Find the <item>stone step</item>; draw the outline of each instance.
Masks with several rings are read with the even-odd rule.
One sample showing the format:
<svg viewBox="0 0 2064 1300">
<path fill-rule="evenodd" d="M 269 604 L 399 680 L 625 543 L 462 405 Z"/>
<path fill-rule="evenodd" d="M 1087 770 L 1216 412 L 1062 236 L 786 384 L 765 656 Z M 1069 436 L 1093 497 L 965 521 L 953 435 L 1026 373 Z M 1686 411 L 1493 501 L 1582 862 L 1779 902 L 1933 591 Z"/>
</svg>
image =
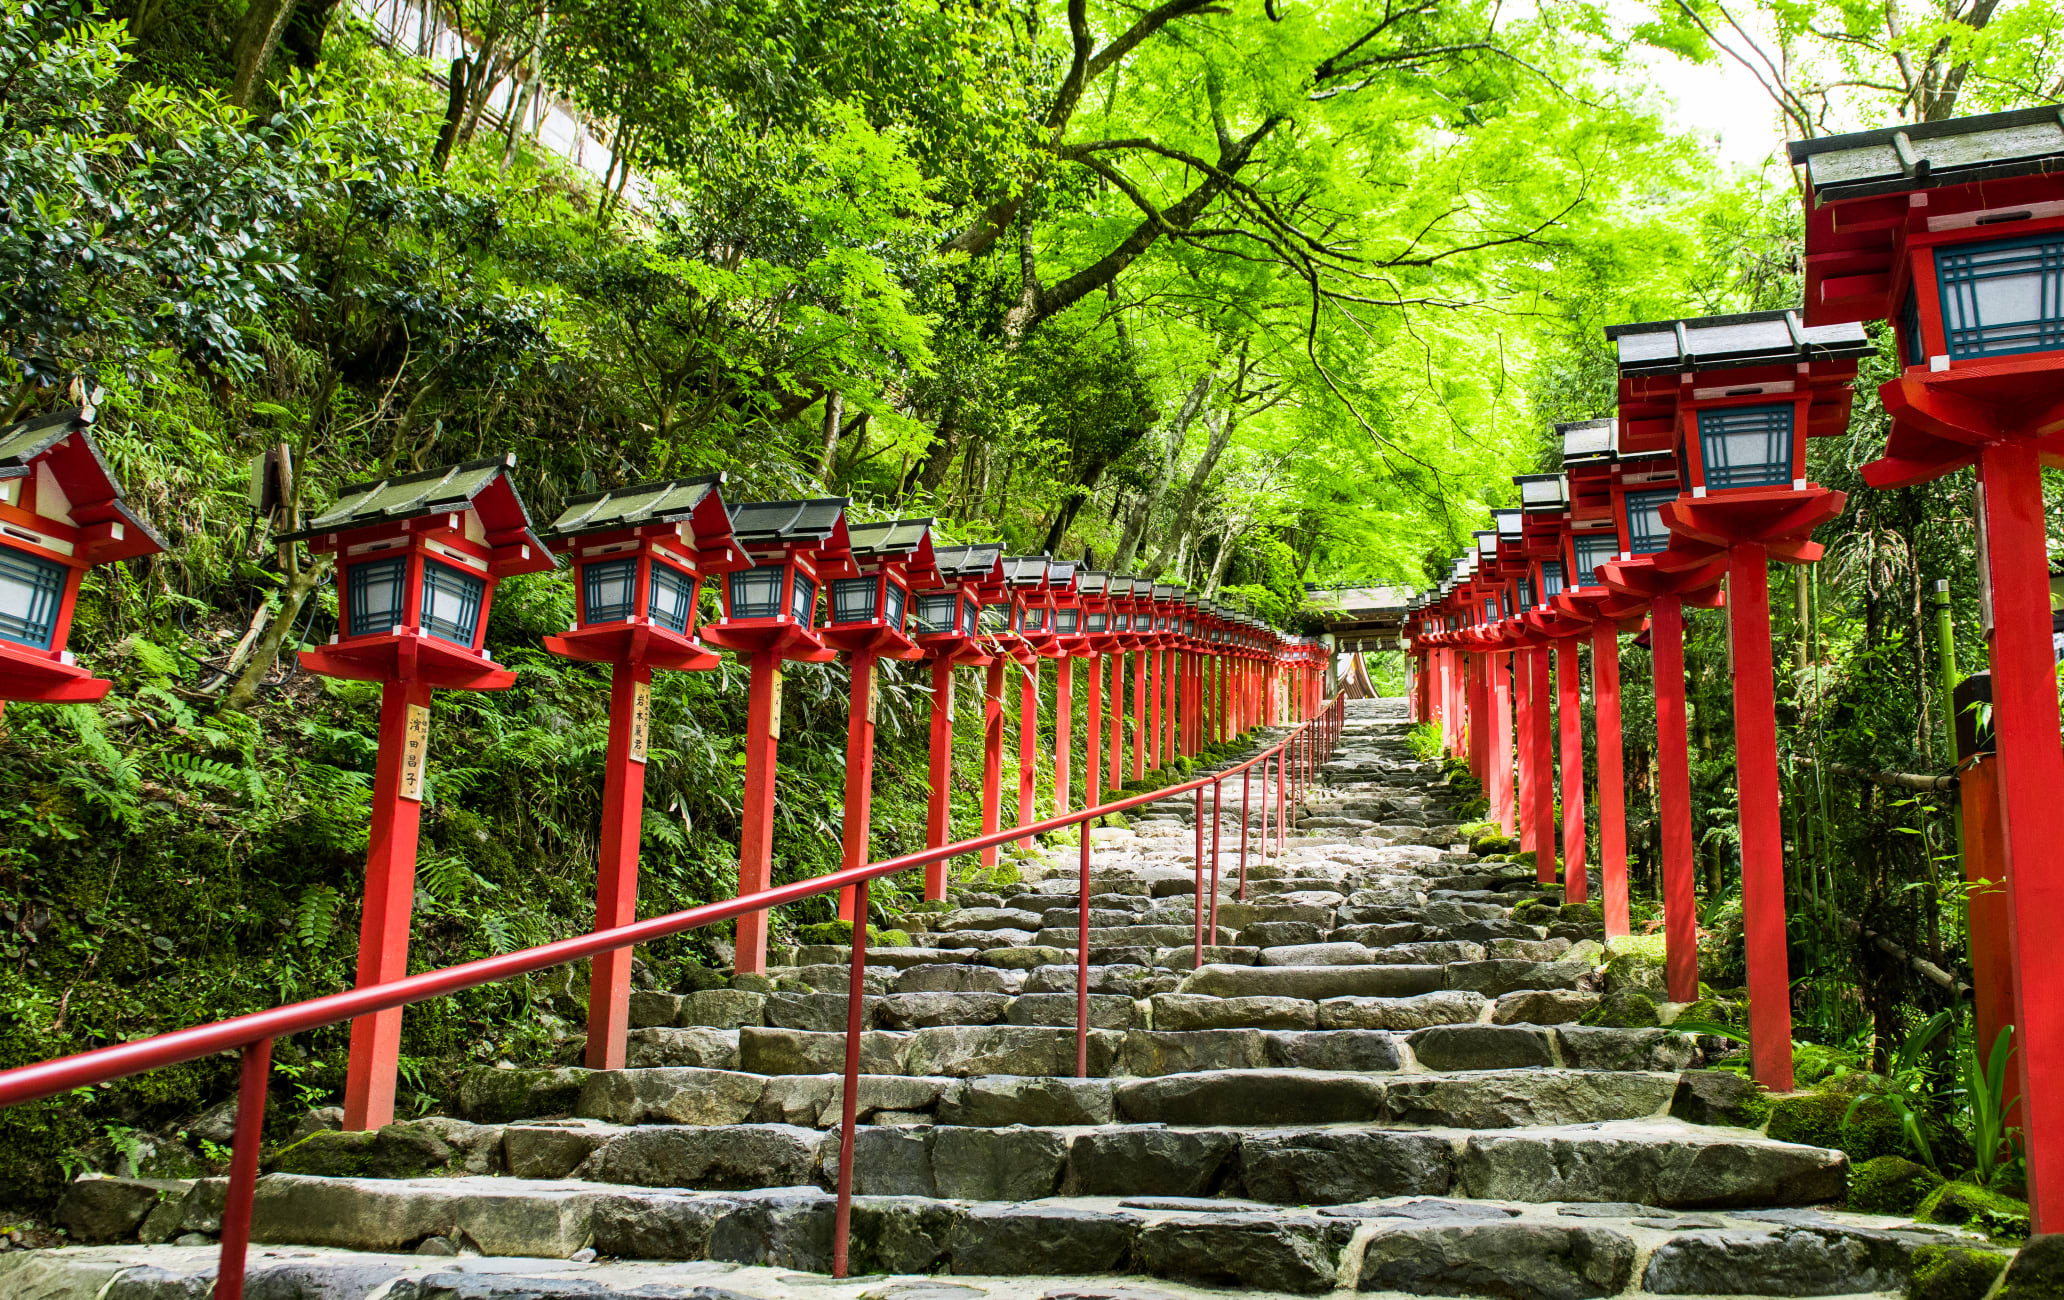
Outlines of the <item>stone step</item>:
<svg viewBox="0 0 2064 1300">
<path fill-rule="evenodd" d="M 1660 1064 L 1651 1053 L 1619 1070 L 1548 1065 L 1479 1069 L 1356 1071 L 1304 1064 L 1233 1066 L 1198 1072 L 1075 1078 L 1070 1074 L 863 1074 L 858 1105 L 878 1123 L 943 1121 L 962 1125 L 1101 1122 L 1110 1117 L 1165 1123 L 1381 1123 L 1393 1125 L 1493 1128 L 1640 1118 L 1677 1106 L 1696 1118 L 1716 1113 L 1697 1087 L 1709 1076 L 1638 1067 Z M 765 1075 L 700 1067 L 652 1067 L 621 1070 L 476 1071 L 463 1082 L 457 1111 L 469 1123 L 500 1123 L 572 1116 L 621 1124 L 727 1125 L 752 1122 L 833 1123 L 842 1076 L 835 1073 Z M 1364 1051 L 1399 1050 L 1394 1037 L 1370 1033 L 1330 1037 L 1362 1038 Z M 1221 1031 L 1221 1047 L 1253 1046 L 1256 1031 Z"/>
<path fill-rule="evenodd" d="M 1312 1295 L 1346 1285 L 1396 1295 L 1495 1295 L 1523 1300 L 1612 1295 L 1862 1295 L 1905 1289 L 1921 1246 L 1973 1243 L 1952 1233 L 1815 1210 L 1672 1209 L 1654 1204 L 1497 1203 L 1421 1195 L 1292 1212 L 1244 1201 L 1162 1197 L 1085 1197 L 1017 1203 L 860 1195 L 854 1202 L 852 1281 L 796 1278 L 795 1271 L 829 1271 L 834 1198 L 818 1187 L 710 1193 L 477 1178 L 392 1184 L 273 1175 L 261 1180 L 253 1211 L 252 1292 L 281 1300 L 429 1300 L 430 1296 L 485 1300 L 676 1295 L 793 1297 L 798 1281 L 831 1300 L 927 1295 L 947 1300 L 985 1297 L 1165 1295 L 1168 1284 Z M 90 1295 L 118 1290 L 125 1300 L 169 1300 L 205 1292 L 213 1251 L 134 1246 L 17 1253 L 0 1260 L 0 1286 L 17 1294 Z M 1019 1278 L 1083 1278 L 1085 1285 L 1028 1293 Z M 1156 1279 L 1157 1288 L 1113 1288 L 1106 1279 L 1130 1275 Z M 487 1267 L 441 1257 L 461 1251 L 494 1259 Z M 914 1282 L 884 1287 L 881 1274 L 910 1276 Z M 640 1261 L 699 1261 L 675 1269 Z"/>
</svg>

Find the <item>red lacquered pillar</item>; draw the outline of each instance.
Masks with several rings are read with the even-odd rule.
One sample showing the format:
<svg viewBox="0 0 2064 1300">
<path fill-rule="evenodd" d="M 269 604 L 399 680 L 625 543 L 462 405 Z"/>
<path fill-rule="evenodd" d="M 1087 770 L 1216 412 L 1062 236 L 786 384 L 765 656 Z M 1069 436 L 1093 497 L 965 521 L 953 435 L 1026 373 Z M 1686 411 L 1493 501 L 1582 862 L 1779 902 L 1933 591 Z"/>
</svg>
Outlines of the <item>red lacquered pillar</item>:
<svg viewBox="0 0 2064 1300">
<path fill-rule="evenodd" d="M 1964 876 L 1971 888 L 1967 906 L 1976 1041 L 1981 1059 L 1988 1063 L 1999 1031 L 2017 1023 L 2013 999 L 2014 966 L 2009 938 L 2010 925 L 1999 790 L 2000 763 L 1996 754 L 1981 753 L 1966 761 L 1961 770 L 1959 786 L 1964 832 Z M 2020 1043 L 2011 1043 L 2012 1058 L 2005 1083 L 2003 1107 L 2009 1126 L 2020 1126 L 2019 1103 L 2022 1085 L 2018 1066 Z"/>
<path fill-rule="evenodd" d="M 645 724 L 638 716 L 637 697 L 640 686 L 650 686 L 651 669 L 621 661 L 613 666 L 604 799 L 599 835 L 596 931 L 618 928 L 636 921 L 637 882 L 642 825 L 645 764 L 643 738 L 635 733 Z M 591 959 L 588 1029 L 584 1058 L 587 1069 L 619 1069 L 624 1068 L 632 949 L 621 948 Z"/>
<path fill-rule="evenodd" d="M 1491 757 L 1490 739 L 1492 730 L 1488 723 L 1490 713 L 1488 671 L 1489 656 L 1481 653 L 1471 653 L 1468 657 L 1468 698 L 1467 729 L 1470 767 L 1473 775 L 1487 786 Z"/>
<path fill-rule="evenodd" d="M 1560 738 L 1563 829 L 1563 871 L 1566 903 L 1581 903 L 1588 900 L 1588 889 L 1581 719 L 1581 687 L 1578 645 L 1574 637 L 1564 637 L 1557 642 L 1558 725 Z"/>
<path fill-rule="evenodd" d="M 1036 659 L 1021 668 L 1017 825 L 1030 825 L 1035 819 L 1040 673 L 1040 661 Z"/>
<path fill-rule="evenodd" d="M 1147 651 L 1140 651 L 1135 658 L 1133 672 L 1133 734 L 1132 767 L 1134 781 L 1143 778 L 1147 766 L 1146 729 Z"/>
<path fill-rule="evenodd" d="M 950 821 L 954 696 L 955 686 L 953 664 L 943 655 L 931 662 L 932 707 L 929 742 L 929 779 L 926 844 L 928 848 L 941 847 L 950 841 Z M 945 898 L 949 863 L 942 860 L 925 866 L 925 899 L 938 900 Z"/>
<path fill-rule="evenodd" d="M 1619 690 L 1618 632 L 1614 624 L 1600 619 L 1593 627 L 1593 676 L 1602 893 L 1605 934 L 1608 939 L 1626 936 L 1631 932 L 1629 908 L 1625 827 L 1624 778 Z"/>
<path fill-rule="evenodd" d="M 1551 885 L 1556 879 L 1556 858 L 1554 817 L 1555 785 L 1553 746 L 1553 699 L 1548 648 L 1543 645 L 1526 650 L 1529 664 L 1532 733 L 1530 739 L 1536 776 L 1533 786 L 1537 882 Z"/>
<path fill-rule="evenodd" d="M 1054 816 L 1065 816 L 1069 809 L 1071 774 L 1073 659 L 1064 657 L 1056 660 L 1057 679 L 1055 700 L 1056 728 L 1054 771 Z"/>
<path fill-rule="evenodd" d="M 1163 650 L 1155 649 L 1150 654 L 1148 693 L 1149 716 L 1148 760 L 1151 767 L 1159 769 L 1164 763 L 1161 746 L 1164 656 Z"/>
<path fill-rule="evenodd" d="M 1671 1001 L 1690 1002 L 1698 998 L 1697 914 L 1695 901 L 1681 601 L 1677 595 L 1656 596 L 1651 607 L 1651 638 L 1657 723 L 1658 787 L 1662 858 L 1668 995 Z"/>
<path fill-rule="evenodd" d="M 853 652 L 849 657 L 850 692 L 842 837 L 842 869 L 867 865 L 871 825 L 871 796 L 875 727 L 875 705 L 878 689 L 878 656 L 870 652 Z M 838 913 L 840 920 L 854 921 L 852 887 L 839 890 Z"/>
<path fill-rule="evenodd" d="M 1165 689 L 1167 694 L 1166 730 L 1163 754 L 1170 764 L 1178 754 L 1178 709 L 1180 701 L 1180 691 L 1185 675 L 1183 662 L 1187 657 L 1179 651 L 1170 651 Z"/>
<path fill-rule="evenodd" d="M 1517 727 L 1514 758 L 1517 778 L 1517 803 L 1515 815 L 1521 851 L 1538 850 L 1537 830 L 1534 814 L 1535 806 L 1534 785 L 1537 778 L 1535 758 L 1532 745 L 1534 701 L 1529 649 L 1521 648 L 1512 652 L 1514 707 Z"/>
<path fill-rule="evenodd" d="M 1729 556 L 1729 609 L 1734 645 L 1734 709 L 1745 938 L 1753 1078 L 1760 1084 L 1778 1093 L 1792 1089 L 1791 1019 L 1774 690 L 1768 602 L 1767 555 L 1762 544 L 1734 545 Z M 2050 687 L 2054 710 L 2054 681 Z"/>
<path fill-rule="evenodd" d="M 1102 789 L 1103 759 L 1096 751 L 1097 744 L 1103 743 L 1102 708 L 1104 685 L 1101 655 L 1092 655 L 1086 660 L 1085 733 L 1085 810 L 1100 805 Z"/>
<path fill-rule="evenodd" d="M 1489 785 L 1492 813 L 1506 838 L 1512 836 L 1516 831 L 1513 741 L 1514 735 L 1512 667 L 1513 657 L 1509 652 L 1488 657 L 1492 714 L 1490 744 L 1492 758 Z"/>
<path fill-rule="evenodd" d="M 995 833 L 1000 827 L 1001 776 L 1004 729 L 1003 704 L 1005 658 L 999 653 L 986 669 L 983 709 L 984 733 L 984 756 L 981 833 L 985 836 Z M 980 862 L 983 867 L 995 866 L 999 850 L 993 845 L 981 851 Z"/>
<path fill-rule="evenodd" d="M 2028 1152 L 2028 1189 L 2036 1233 L 2064 1231 L 2064 945 L 2043 938 L 2064 912 L 2064 865 L 2055 823 L 2055 807 L 2064 783 L 2050 617 L 2042 475 L 2035 442 L 2019 439 L 1987 446 L 1978 460 L 1994 625 L 1990 637 L 1993 698 L 2016 1002 L 2023 1126 Z"/>
<path fill-rule="evenodd" d="M 1115 792 L 1124 785 L 1124 684 L 1127 656 L 1121 650 L 1110 655 L 1110 670 L 1109 693 L 1110 697 L 1108 762 L 1106 788 Z"/>
<path fill-rule="evenodd" d="M 426 745 L 418 742 L 412 755 L 408 721 L 411 708 L 428 710 L 431 688 L 415 680 L 384 682 L 356 980 L 359 989 L 405 977 L 420 825 L 422 770 L 427 761 Z M 343 1128 L 354 1131 L 378 1128 L 392 1122 L 403 1009 L 395 1008 L 354 1019 L 350 1033 Z"/>
<path fill-rule="evenodd" d="M 746 764 L 744 774 L 738 892 L 740 896 L 771 887 L 771 848 L 780 721 L 781 659 L 775 651 L 762 650 L 751 653 L 748 704 Z M 764 973 L 769 915 L 762 910 L 736 918 L 734 969 L 742 973 Z"/>
</svg>

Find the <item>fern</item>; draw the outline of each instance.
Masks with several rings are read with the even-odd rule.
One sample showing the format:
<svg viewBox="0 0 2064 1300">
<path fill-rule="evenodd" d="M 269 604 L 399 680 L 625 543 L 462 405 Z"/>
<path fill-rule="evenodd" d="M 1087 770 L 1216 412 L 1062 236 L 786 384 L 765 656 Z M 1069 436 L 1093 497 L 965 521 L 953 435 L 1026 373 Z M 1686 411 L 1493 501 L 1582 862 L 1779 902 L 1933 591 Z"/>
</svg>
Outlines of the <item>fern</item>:
<svg viewBox="0 0 2064 1300">
<path fill-rule="evenodd" d="M 336 932 L 337 916 L 342 903 L 341 893 L 332 886 L 314 885 L 304 891 L 290 918 L 290 929 L 296 940 L 304 947 L 312 950 L 325 947 Z"/>
</svg>

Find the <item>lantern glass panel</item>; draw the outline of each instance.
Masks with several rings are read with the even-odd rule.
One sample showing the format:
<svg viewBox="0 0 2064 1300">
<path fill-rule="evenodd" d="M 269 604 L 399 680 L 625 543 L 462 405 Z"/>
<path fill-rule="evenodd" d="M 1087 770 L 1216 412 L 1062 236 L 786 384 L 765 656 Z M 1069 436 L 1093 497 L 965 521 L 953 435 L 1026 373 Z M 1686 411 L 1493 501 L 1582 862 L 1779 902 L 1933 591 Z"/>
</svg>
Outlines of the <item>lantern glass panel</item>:
<svg viewBox="0 0 2064 1300">
<path fill-rule="evenodd" d="M 913 618 L 916 625 L 914 630 L 921 635 L 931 635 L 953 631 L 952 625 L 959 599 L 955 593 L 949 591 L 921 594 L 916 597 Z"/>
<path fill-rule="evenodd" d="M 1920 331 L 1918 296 L 1910 286 L 1899 313 L 1898 336 L 1904 363 L 1908 366 L 1920 365 L 1926 360 L 1926 350 Z"/>
<path fill-rule="evenodd" d="M 1937 249 L 1936 268 L 1948 353 L 1955 358 L 1991 356 L 2064 348 L 2064 232 Z"/>
<path fill-rule="evenodd" d="M 1576 535 L 1573 539 L 1573 549 L 1576 563 L 1577 585 L 1585 587 L 1601 585 L 1596 566 L 1616 555 L 1618 547 L 1617 537 L 1612 531 Z"/>
<path fill-rule="evenodd" d="M 974 634 L 978 622 L 978 605 L 972 598 L 964 598 L 961 603 L 961 613 L 959 627 L 960 634 L 965 636 Z"/>
<path fill-rule="evenodd" d="M 874 577 L 835 579 L 830 585 L 831 622 L 835 624 L 870 622 L 875 618 L 878 579 Z"/>
<path fill-rule="evenodd" d="M 1028 631 L 1045 631 L 1047 622 L 1047 610 L 1043 607 L 1034 606 L 1026 608 L 1023 612 L 1022 629 Z"/>
<path fill-rule="evenodd" d="M 1085 631 L 1091 633 L 1101 633 L 1107 630 L 1109 619 L 1108 613 L 1101 611 L 1091 611 L 1086 614 Z"/>
<path fill-rule="evenodd" d="M 1499 595 L 1503 616 L 1509 618 L 1512 614 L 1512 595 L 1509 589 L 1501 589 Z"/>
<path fill-rule="evenodd" d="M 1080 611 L 1069 609 L 1063 609 L 1055 612 L 1055 633 L 1063 635 L 1071 635 L 1077 633 L 1080 623 Z"/>
<path fill-rule="evenodd" d="M 986 633 L 1000 633 L 1009 629 L 1010 609 L 1003 604 L 992 604 L 984 607 L 981 612 L 980 627 Z"/>
<path fill-rule="evenodd" d="M 590 562 L 582 566 L 582 590 L 584 614 L 586 623 L 616 622 L 629 618 L 633 612 L 637 561 L 635 557 Z"/>
<path fill-rule="evenodd" d="M 1795 405 L 1789 402 L 1701 410 L 1698 414 L 1700 448 L 1706 488 L 1719 489 L 1790 484 L 1792 478 L 1791 465 Z"/>
<path fill-rule="evenodd" d="M 1558 561 L 1544 561 L 1541 566 L 1542 586 L 1542 599 L 1545 603 L 1564 590 L 1564 573 L 1562 564 Z"/>
<path fill-rule="evenodd" d="M 905 625 L 905 616 L 908 592 L 892 580 L 886 584 L 886 596 L 887 606 L 884 621 L 886 626 L 894 630 L 901 631 Z"/>
<path fill-rule="evenodd" d="M 1670 533 L 1660 514 L 1661 505 L 1676 499 L 1679 494 L 1675 488 L 1626 493 L 1624 498 L 1630 553 L 1635 555 L 1652 554 L 1668 548 Z"/>
<path fill-rule="evenodd" d="M 423 630 L 432 636 L 469 647 L 473 645 L 486 590 L 486 580 L 480 576 L 428 558 L 424 561 L 421 589 L 421 617 Z"/>
<path fill-rule="evenodd" d="M 651 565 L 648 599 L 648 616 L 657 624 L 677 633 L 686 634 L 693 614 L 695 589 L 694 580 L 665 564 L 655 561 Z"/>
<path fill-rule="evenodd" d="M 1485 622 L 1495 621 L 1497 615 L 1497 603 L 1493 600 L 1487 599 L 1482 602 L 1483 618 Z"/>
<path fill-rule="evenodd" d="M 1530 580 L 1522 578 L 1516 582 L 1520 607 L 1529 607 L 1534 604 L 1532 584 Z"/>
<path fill-rule="evenodd" d="M 67 567 L 61 563 L 6 547 L 0 547 L 0 639 L 42 650 L 52 649 L 58 615 L 67 578 Z"/>
<path fill-rule="evenodd" d="M 400 624 L 403 614 L 407 557 L 398 555 L 389 558 L 360 562 L 347 567 L 346 592 L 349 605 L 348 636 L 385 634 Z"/>
<path fill-rule="evenodd" d="M 731 619 L 773 618 L 779 614 L 783 576 L 786 565 L 774 563 L 734 572 L 728 576 Z"/>
<path fill-rule="evenodd" d="M 1183 635 L 1188 636 L 1194 636 L 1195 630 L 1195 625 L 1193 620 L 1184 620 L 1183 625 Z"/>
<path fill-rule="evenodd" d="M 815 580 L 798 569 L 794 575 L 790 606 L 790 616 L 797 624 L 807 627 L 812 624 L 816 601 L 817 588 Z"/>
</svg>

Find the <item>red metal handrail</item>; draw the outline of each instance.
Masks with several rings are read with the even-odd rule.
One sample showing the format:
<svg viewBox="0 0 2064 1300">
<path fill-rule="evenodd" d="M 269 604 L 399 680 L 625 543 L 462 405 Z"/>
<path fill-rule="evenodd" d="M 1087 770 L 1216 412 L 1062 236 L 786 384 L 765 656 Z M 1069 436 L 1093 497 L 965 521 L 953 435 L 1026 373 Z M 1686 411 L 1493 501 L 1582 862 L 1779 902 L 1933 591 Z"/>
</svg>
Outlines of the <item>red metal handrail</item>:
<svg viewBox="0 0 2064 1300">
<path fill-rule="evenodd" d="M 833 1266 L 837 1278 L 847 1272 L 865 968 L 868 885 L 875 879 L 1073 825 L 1081 825 L 1077 959 L 1077 1077 L 1087 1076 L 1088 981 L 1089 821 L 1194 791 L 1196 795 L 1196 939 L 1192 967 L 1202 964 L 1205 915 L 1202 792 L 1275 757 L 1277 764 L 1277 852 L 1284 848 L 1287 802 L 1299 802 L 1339 736 L 1343 697 L 1336 695 L 1282 740 L 1230 769 L 1126 799 L 635 923 L 247 1015 L 0 1072 L 0 1109 L 231 1050 L 240 1052 L 238 1105 L 221 1234 L 215 1300 L 241 1300 L 273 1040 L 669 937 L 687 930 L 850 887 L 855 891 Z M 1215 799 L 1211 915 L 1215 942 L 1218 826 Z M 1240 891 L 1244 899 L 1247 826 L 1243 802 Z M 1295 798 L 1283 787 L 1296 783 Z"/>
</svg>

